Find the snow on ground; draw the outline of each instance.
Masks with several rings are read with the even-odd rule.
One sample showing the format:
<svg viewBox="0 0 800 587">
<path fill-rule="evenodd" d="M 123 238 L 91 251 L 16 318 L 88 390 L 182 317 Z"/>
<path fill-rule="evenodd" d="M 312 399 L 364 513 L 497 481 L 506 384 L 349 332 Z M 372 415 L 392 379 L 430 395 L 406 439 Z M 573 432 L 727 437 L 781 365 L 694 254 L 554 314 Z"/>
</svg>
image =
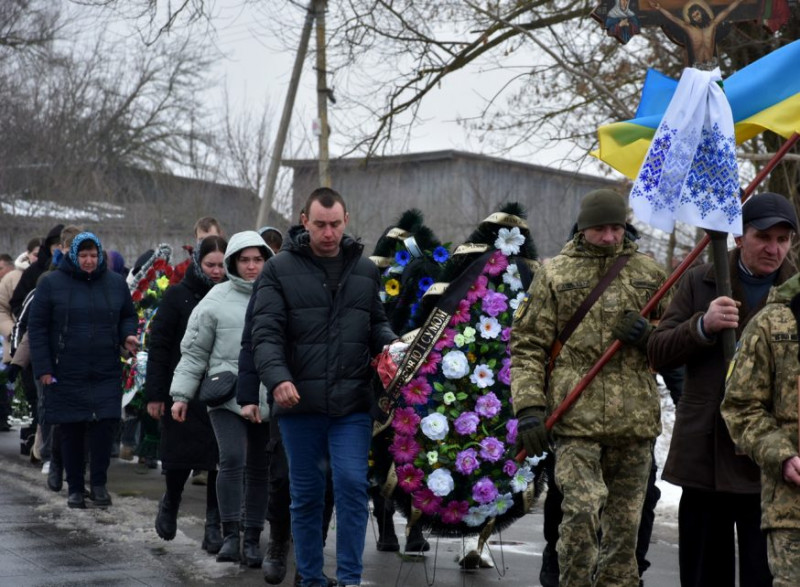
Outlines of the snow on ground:
<svg viewBox="0 0 800 587">
<path fill-rule="evenodd" d="M 662 432 L 656 441 L 655 450 L 655 457 L 658 468 L 657 479 L 657 484 L 662 494 L 656 508 L 657 522 L 677 526 L 678 520 L 678 507 L 681 494 L 681 488 L 660 479 L 670 445 L 675 418 L 675 407 L 669 393 L 660 376 L 658 376 L 658 388 L 661 400 L 662 420 Z"/>
</svg>

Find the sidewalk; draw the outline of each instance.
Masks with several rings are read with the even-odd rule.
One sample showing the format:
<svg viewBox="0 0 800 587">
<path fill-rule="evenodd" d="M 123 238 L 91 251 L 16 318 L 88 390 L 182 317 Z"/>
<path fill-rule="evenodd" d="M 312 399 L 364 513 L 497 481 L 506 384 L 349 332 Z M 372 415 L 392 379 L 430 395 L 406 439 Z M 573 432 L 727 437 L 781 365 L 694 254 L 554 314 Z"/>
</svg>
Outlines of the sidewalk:
<svg viewBox="0 0 800 587">
<path fill-rule="evenodd" d="M 10 432 L 0 434 L 0 534 L 0 584 L 17 586 L 128 585 L 266 585 L 260 569 L 249 569 L 230 563 L 218 563 L 201 549 L 205 502 L 205 487 L 186 485 L 175 541 L 161 541 L 152 528 L 158 501 L 165 485 L 159 470 L 148 470 L 142 475 L 136 464 L 112 458 L 108 486 L 115 503 L 108 509 L 69 510 L 66 506 L 66 488 L 59 493 L 48 491 L 41 468 L 20 455 L 18 425 Z M 461 547 L 461 540 L 429 538 L 433 549 L 420 561 L 408 561 L 394 553 L 379 553 L 375 547 L 377 529 L 372 522 L 368 527 L 362 586 L 488 586 L 529 587 L 537 584 L 543 546 L 541 504 L 500 535 L 492 536 L 491 549 L 497 568 L 464 572 L 454 560 Z M 643 577 L 646 587 L 673 587 L 678 584 L 677 528 L 674 523 L 662 523 L 658 515 L 648 558 L 653 565 Z M 325 553 L 327 574 L 335 576 L 335 527 L 331 529 Z M 395 523 L 402 547 L 404 519 L 396 514 Z M 294 569 L 291 564 L 284 586 L 292 586 Z M 262 548 L 266 547 L 268 532 L 262 534 Z"/>
</svg>

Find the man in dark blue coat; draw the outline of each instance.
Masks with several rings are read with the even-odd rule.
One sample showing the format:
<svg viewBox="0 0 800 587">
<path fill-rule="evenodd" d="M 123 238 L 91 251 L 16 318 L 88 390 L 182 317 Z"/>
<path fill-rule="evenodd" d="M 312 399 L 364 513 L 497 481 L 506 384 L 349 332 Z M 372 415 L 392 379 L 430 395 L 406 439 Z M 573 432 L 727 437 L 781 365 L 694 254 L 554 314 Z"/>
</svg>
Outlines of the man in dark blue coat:
<svg viewBox="0 0 800 587">
<path fill-rule="evenodd" d="M 363 245 L 344 234 L 349 219 L 343 198 L 331 188 L 319 188 L 309 196 L 301 218 L 303 226 L 292 227 L 280 253 L 266 264 L 255 295 L 252 333 L 254 356 L 259 375 L 274 399 L 272 417 L 277 417 L 289 462 L 292 528 L 298 570 L 304 587 L 324 585 L 322 524 L 326 463 L 330 454 L 336 510 L 340 520 L 337 526 L 337 577 L 341 585 L 361 584 L 362 560 L 368 516 L 367 471 L 372 425 L 369 409 L 372 401 L 370 359 L 396 338 L 387 321 L 379 296 L 380 281 L 377 267 L 362 255 Z"/>
<path fill-rule="evenodd" d="M 137 345 L 136 335 L 138 320 L 127 285 L 121 276 L 108 271 L 99 239 L 92 233 L 84 232 L 75 237 L 68 253 L 60 262 L 57 270 L 46 275 L 39 282 L 31 308 L 28 330 L 34 374 L 44 388 L 45 422 L 61 425 L 62 456 L 69 488 L 68 506 L 76 508 L 84 508 L 84 437 L 89 438 L 91 499 L 98 505 L 110 505 L 111 501 L 106 489 L 107 471 L 110 459 L 111 439 L 120 416 L 122 391 L 120 351 L 123 346 L 130 352 L 135 352 Z"/>
</svg>

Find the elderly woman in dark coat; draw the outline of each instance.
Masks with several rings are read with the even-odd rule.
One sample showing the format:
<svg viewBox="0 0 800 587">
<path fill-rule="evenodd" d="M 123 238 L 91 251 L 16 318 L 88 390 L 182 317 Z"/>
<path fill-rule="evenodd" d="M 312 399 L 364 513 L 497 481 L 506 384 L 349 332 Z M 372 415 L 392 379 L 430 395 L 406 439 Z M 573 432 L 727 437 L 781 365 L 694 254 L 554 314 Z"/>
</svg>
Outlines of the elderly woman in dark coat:
<svg viewBox="0 0 800 587">
<path fill-rule="evenodd" d="M 111 499 L 106 489 L 107 476 L 113 435 L 120 418 L 122 393 L 120 352 L 123 345 L 129 352 L 135 352 L 137 345 L 136 333 L 138 321 L 128 288 L 123 278 L 107 269 L 100 239 L 92 233 L 84 232 L 76 236 L 67 255 L 62 258 L 56 270 L 44 276 L 38 284 L 31 308 L 28 331 L 34 375 L 43 384 L 45 422 L 61 425 L 62 456 L 69 488 L 68 507 L 84 509 L 84 443 L 87 436 L 90 456 L 90 499 L 100 506 L 111 505 Z"/>
<path fill-rule="evenodd" d="M 212 235 L 204 238 L 194 252 L 191 265 L 180 283 L 167 289 L 151 325 L 148 363 L 144 388 L 149 416 L 161 421 L 160 453 L 166 484 L 166 492 L 160 502 L 154 528 L 163 540 L 173 540 L 177 531 L 177 516 L 185 484 L 193 469 L 208 471 L 205 532 L 201 548 L 215 555 L 222 545 L 216 487 L 218 452 L 216 440 L 205 405 L 197 400 L 189 402 L 187 422 L 178 423 L 171 416 L 172 401 L 169 392 L 173 373 L 181 358 L 180 344 L 192 311 L 214 285 L 225 280 L 224 254 L 228 245 L 221 236 Z"/>
</svg>

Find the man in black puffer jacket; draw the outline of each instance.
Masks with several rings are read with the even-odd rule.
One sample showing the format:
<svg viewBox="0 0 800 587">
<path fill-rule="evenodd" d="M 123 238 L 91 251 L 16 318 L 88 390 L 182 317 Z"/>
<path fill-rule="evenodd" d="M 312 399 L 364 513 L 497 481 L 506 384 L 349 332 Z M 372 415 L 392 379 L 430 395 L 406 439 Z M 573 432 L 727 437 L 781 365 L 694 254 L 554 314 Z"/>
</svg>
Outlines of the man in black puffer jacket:
<svg viewBox="0 0 800 587">
<path fill-rule="evenodd" d="M 337 191 L 320 187 L 309 196 L 301 218 L 303 226 L 292 227 L 280 253 L 265 265 L 255 296 L 252 335 L 255 363 L 261 380 L 273 398 L 272 418 L 277 416 L 290 467 L 291 512 L 297 568 L 305 586 L 327 585 L 323 571 L 322 517 L 323 513 L 326 461 L 330 453 L 336 511 L 341 520 L 337 525 L 337 577 L 341 585 L 361 584 L 362 559 L 368 515 L 367 472 L 372 423 L 369 411 L 372 401 L 370 359 L 396 338 L 387 321 L 379 296 L 380 281 L 377 267 L 362 256 L 363 245 L 343 233 L 348 221 L 345 203 Z"/>
</svg>

